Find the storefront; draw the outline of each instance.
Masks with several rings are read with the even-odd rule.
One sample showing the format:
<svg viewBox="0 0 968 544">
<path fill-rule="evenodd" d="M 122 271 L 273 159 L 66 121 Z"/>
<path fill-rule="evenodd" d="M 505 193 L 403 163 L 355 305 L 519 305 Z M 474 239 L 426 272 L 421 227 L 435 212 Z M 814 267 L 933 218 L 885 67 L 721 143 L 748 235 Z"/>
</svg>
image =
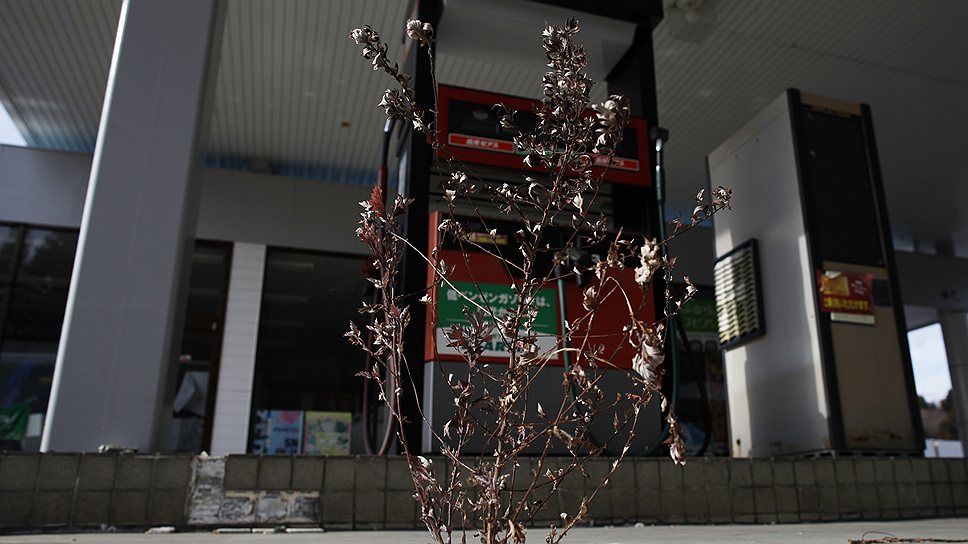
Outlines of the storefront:
<svg viewBox="0 0 968 544">
<path fill-rule="evenodd" d="M 271 452 L 300 453 L 354 453 L 363 451 L 359 432 L 362 384 L 356 376 L 362 356 L 342 337 L 351 319 L 361 324 L 358 309 L 365 284 L 361 272 L 365 258 L 353 232 L 366 187 L 224 170 L 204 171 L 203 188 L 189 284 L 183 296 L 184 317 L 175 324 L 181 337 L 164 384 L 158 384 L 170 412 L 158 450 L 219 453 Z M 46 415 L 76 251 L 90 157 L 32 149 L 1 147 L 0 176 L 4 181 L 0 202 L 0 409 L 27 414 L 28 425 L 9 425 L 16 435 L 4 436 L 3 449 L 37 451 Z M 276 432 L 259 421 L 299 421 L 296 437 L 277 445 Z M 104 392 L 124 385 L 104 382 L 98 385 Z M 77 414 L 78 425 L 84 426 L 87 415 Z M 17 206 L 28 201 L 44 205 Z M 62 196 L 54 202 L 48 195 Z"/>
</svg>

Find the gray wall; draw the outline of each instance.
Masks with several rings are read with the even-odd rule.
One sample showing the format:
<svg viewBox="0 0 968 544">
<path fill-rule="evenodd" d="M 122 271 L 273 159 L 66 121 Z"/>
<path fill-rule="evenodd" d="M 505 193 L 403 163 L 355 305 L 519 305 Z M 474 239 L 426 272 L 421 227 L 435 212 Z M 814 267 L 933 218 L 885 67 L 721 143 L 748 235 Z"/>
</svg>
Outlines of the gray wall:
<svg viewBox="0 0 968 544">
<path fill-rule="evenodd" d="M 968 258 L 901 251 L 896 251 L 895 256 L 899 280 L 903 287 L 903 297 L 906 304 L 932 307 L 939 310 L 956 311 L 968 311 Z M 908 323 L 910 329 L 912 324 Z"/>
<path fill-rule="evenodd" d="M 199 221 L 196 236 L 203 239 L 247 242 L 295 248 L 335 251 L 362 254 L 365 248 L 358 241 L 354 232 L 360 208 L 357 203 L 368 198 L 369 188 L 237 171 L 208 169 L 204 172 Z M 44 225 L 79 228 L 92 158 L 86 155 L 27 148 L 0 146 L 0 221 L 19 222 Z"/>
<path fill-rule="evenodd" d="M 278 246 L 357 253 L 365 253 L 365 247 L 357 239 L 355 231 L 360 209 L 358 202 L 368 199 L 369 189 L 364 187 L 225 170 L 207 170 L 204 174 L 203 190 L 197 238 L 227 240 Z"/>
<path fill-rule="evenodd" d="M 0 220 L 53 226 L 79 228 L 85 197 L 92 156 L 63 152 L 45 151 L 22 147 L 0 146 Z"/>
</svg>

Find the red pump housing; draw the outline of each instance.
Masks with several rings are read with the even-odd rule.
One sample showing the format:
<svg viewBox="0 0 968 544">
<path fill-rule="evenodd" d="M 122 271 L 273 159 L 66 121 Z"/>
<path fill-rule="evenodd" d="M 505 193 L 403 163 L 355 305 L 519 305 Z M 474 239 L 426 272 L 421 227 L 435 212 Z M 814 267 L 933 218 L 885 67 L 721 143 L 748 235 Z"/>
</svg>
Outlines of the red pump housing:
<svg viewBox="0 0 968 544">
<path fill-rule="evenodd" d="M 546 171 L 541 165 L 529 166 L 523 162 L 523 154 L 514 145 L 512 132 L 502 128 L 494 104 L 501 104 L 518 112 L 515 116 L 515 122 L 525 131 L 536 123 L 534 112 L 541 102 L 525 98 L 506 96 L 482 91 L 439 85 L 438 139 L 445 144 L 438 151 L 438 158 L 454 158 L 465 163 L 482 164 L 521 171 L 541 172 Z M 603 181 L 641 186 L 652 186 L 652 170 L 649 163 L 649 138 L 645 118 L 631 117 L 620 144 L 611 160 L 611 165 L 607 170 L 608 158 L 603 156 L 593 156 L 599 174 L 604 173 Z M 587 115 L 594 115 L 593 111 L 587 110 Z"/>
<path fill-rule="evenodd" d="M 431 292 L 431 302 L 436 310 L 437 320 L 435 325 L 433 312 L 428 312 L 426 325 L 425 360 L 462 361 L 462 357 L 456 348 L 447 347 L 446 331 L 451 324 L 465 322 L 462 310 L 465 306 L 473 309 L 472 304 L 455 292 L 459 291 L 476 303 L 497 311 L 514 306 L 514 295 L 511 285 L 518 282 L 498 258 L 465 243 L 463 252 L 458 242 L 449 234 L 444 240 L 437 227 L 446 216 L 442 211 L 432 212 L 429 233 L 431 247 L 439 247 L 437 259 L 453 269 L 446 282 Z M 603 355 L 615 368 L 630 369 L 634 351 L 621 332 L 628 321 L 629 305 L 636 310 L 637 319 L 651 323 L 656 315 L 651 295 L 644 293 L 634 281 L 632 269 L 626 268 L 615 276 L 629 297 L 628 301 L 617 291 L 601 303 L 589 330 L 586 316 L 589 312 L 583 306 L 583 289 L 578 286 L 574 277 L 566 278 L 564 287 L 567 317 L 570 323 L 581 322 L 573 334 L 573 343 L 582 342 L 588 330 L 588 343 L 604 347 Z M 521 255 L 514 241 L 514 233 L 519 227 L 516 223 L 488 219 L 486 227 L 480 219 L 467 217 L 456 218 L 466 225 L 469 238 L 513 262 Z M 556 348 L 561 331 L 561 316 L 557 290 L 553 282 L 537 295 L 538 316 L 534 327 L 539 336 L 539 348 L 548 353 Z M 496 332 L 491 343 L 485 347 L 483 362 L 506 363 L 509 358 Z M 564 357 L 559 353 L 548 361 L 548 365 L 559 366 L 564 364 Z M 596 258 L 595 248 L 589 248 L 591 260 Z M 428 286 L 434 281 L 432 269 L 428 276 Z M 550 257 L 544 267 L 545 271 L 550 269 Z M 489 229 L 496 229 L 496 235 L 492 236 Z M 535 267 L 542 269 L 540 261 Z"/>
</svg>

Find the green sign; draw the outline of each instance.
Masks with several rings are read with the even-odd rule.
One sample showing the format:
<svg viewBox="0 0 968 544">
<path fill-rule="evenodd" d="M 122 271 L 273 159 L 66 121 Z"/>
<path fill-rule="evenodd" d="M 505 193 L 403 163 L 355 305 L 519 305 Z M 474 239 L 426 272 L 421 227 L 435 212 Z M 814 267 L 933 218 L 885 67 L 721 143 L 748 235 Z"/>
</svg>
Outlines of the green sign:
<svg viewBox="0 0 968 544">
<path fill-rule="evenodd" d="M 701 298 L 694 298 L 683 305 L 679 312 L 684 326 L 687 333 L 691 334 L 696 333 L 711 333 L 718 334 L 718 325 L 715 299 Z"/>
<path fill-rule="evenodd" d="M 31 407 L 33 400 L 29 399 L 0 410 L 0 441 L 18 441 L 22 439 L 26 431 Z"/>
<path fill-rule="evenodd" d="M 438 316 L 437 341 L 437 349 L 439 354 L 459 354 L 458 349 L 447 346 L 446 332 L 452 324 L 466 323 L 463 311 L 464 306 L 473 309 L 475 304 L 492 311 L 499 318 L 517 305 L 517 296 L 507 284 L 476 284 L 472 282 L 453 281 L 452 286 L 443 283 L 437 289 L 437 312 Z M 557 343 L 558 326 L 556 289 L 547 288 L 539 291 L 535 299 L 537 314 L 533 328 L 539 335 L 538 346 L 541 351 L 553 349 Z M 507 351 L 499 333 L 495 332 L 490 343 L 485 346 L 484 356 L 508 358 Z"/>
</svg>

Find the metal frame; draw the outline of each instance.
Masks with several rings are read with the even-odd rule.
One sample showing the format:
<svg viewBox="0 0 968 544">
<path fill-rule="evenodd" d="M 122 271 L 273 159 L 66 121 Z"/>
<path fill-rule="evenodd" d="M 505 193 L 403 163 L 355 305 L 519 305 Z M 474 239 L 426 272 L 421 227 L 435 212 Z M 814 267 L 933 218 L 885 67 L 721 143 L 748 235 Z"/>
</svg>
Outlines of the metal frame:
<svg viewBox="0 0 968 544">
<path fill-rule="evenodd" d="M 760 270 L 758 242 L 753 238 L 740 244 L 725 254 L 716 259 L 714 266 L 737 253 L 747 249 L 751 250 L 753 273 L 753 285 L 751 286 L 756 297 L 756 308 L 758 327 L 749 332 L 734 338 L 726 342 L 720 342 L 720 349 L 729 349 L 753 340 L 766 334 L 766 325 L 761 275 Z M 718 318 L 718 303 L 717 305 L 717 320 Z M 715 271 L 714 273 L 714 285 L 715 283 Z"/>
</svg>

